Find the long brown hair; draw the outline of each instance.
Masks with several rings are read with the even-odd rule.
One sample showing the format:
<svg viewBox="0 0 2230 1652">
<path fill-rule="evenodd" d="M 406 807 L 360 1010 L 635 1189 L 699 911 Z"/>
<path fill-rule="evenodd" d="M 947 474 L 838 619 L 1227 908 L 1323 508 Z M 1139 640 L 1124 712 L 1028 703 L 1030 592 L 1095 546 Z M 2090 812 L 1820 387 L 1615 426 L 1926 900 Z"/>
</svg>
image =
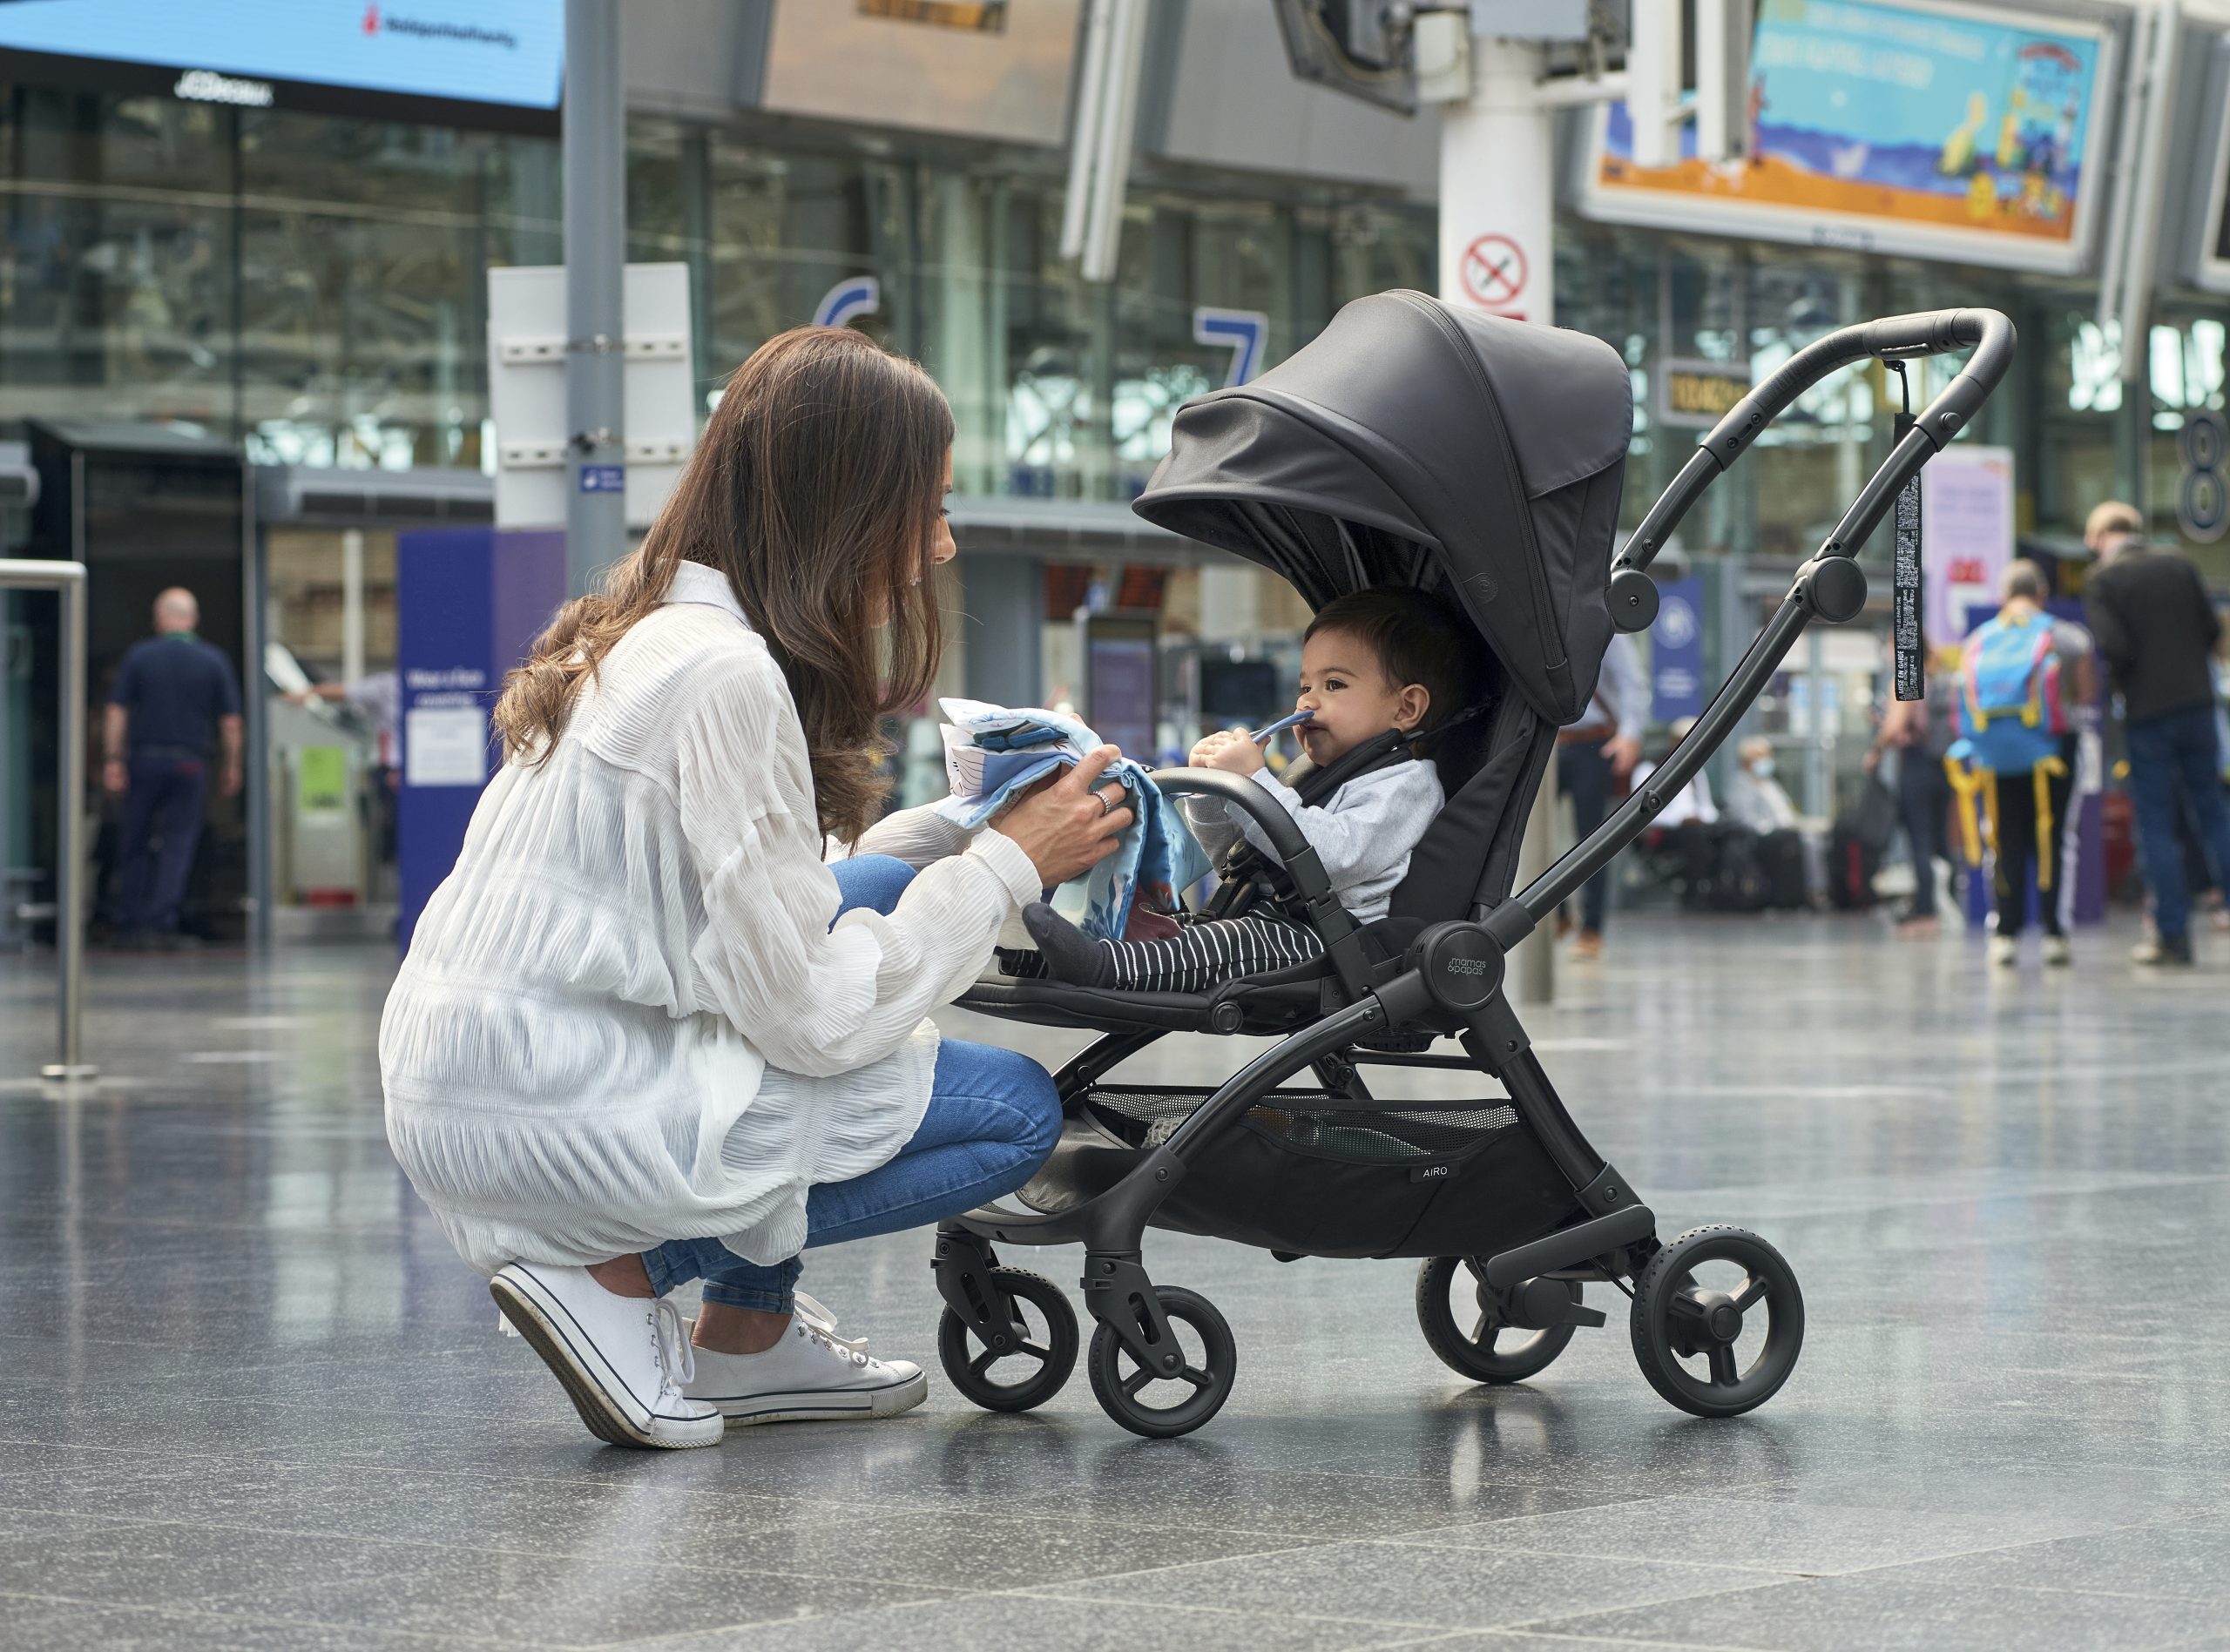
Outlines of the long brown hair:
<svg viewBox="0 0 2230 1652">
<path fill-rule="evenodd" d="M 600 592 L 569 603 L 509 678 L 494 715 L 508 754 L 539 764 L 562 733 L 579 686 L 627 629 L 659 606 L 684 559 L 721 571 L 787 678 L 806 738 L 821 830 L 848 840 L 872 821 L 889 783 L 878 774 L 880 717 L 919 702 L 932 684 L 943 645 L 930 562 L 955 422 L 941 391 L 921 368 L 848 329 L 802 327 L 769 340 L 734 372 L 676 489 L 639 548 L 611 568 Z"/>
</svg>

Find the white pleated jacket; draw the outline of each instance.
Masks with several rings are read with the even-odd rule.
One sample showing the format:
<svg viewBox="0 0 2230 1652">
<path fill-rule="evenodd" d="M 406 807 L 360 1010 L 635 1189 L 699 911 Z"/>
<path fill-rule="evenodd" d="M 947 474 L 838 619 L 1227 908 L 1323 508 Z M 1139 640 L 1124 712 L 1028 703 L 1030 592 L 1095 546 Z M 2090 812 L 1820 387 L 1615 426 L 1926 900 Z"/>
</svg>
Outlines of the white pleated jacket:
<svg viewBox="0 0 2230 1652">
<path fill-rule="evenodd" d="M 862 1175 L 892 1158 L 921 1123 L 930 1093 L 938 1037 L 927 1011 L 957 996 L 986 965 L 1001 925 L 1040 892 L 1034 866 L 1017 845 L 992 829 L 958 838 L 926 810 L 890 817 L 859 843 L 924 867 L 891 917 L 855 910 L 837 921 L 838 887 L 823 860 L 806 745 L 785 679 L 718 571 L 685 562 L 664 606 L 635 624 L 582 687 L 566 730 L 543 765 L 504 765 L 478 802 L 456 866 L 429 901 L 385 1008 L 379 1040 L 389 1137 L 396 1157 L 461 1255 L 484 1272 L 513 1260 L 585 1264 L 679 1237 L 716 1237 L 747 1260 L 773 1264 L 802 1247 L 808 1188 Z"/>
</svg>

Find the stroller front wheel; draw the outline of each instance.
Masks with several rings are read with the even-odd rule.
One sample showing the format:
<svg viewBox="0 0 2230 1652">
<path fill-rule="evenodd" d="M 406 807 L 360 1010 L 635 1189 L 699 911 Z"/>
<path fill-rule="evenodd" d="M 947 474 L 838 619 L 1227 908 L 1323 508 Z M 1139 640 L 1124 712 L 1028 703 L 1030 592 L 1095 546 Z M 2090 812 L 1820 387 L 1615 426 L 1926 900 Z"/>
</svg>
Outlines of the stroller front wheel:
<svg viewBox="0 0 2230 1652">
<path fill-rule="evenodd" d="M 1235 1372 L 1235 1343 L 1225 1318 L 1206 1298 L 1181 1287 L 1155 1286 L 1160 1305 L 1173 1331 L 1181 1324 L 1193 1336 L 1179 1338 L 1180 1368 L 1166 1375 L 1145 1366 L 1125 1347 L 1113 1326 L 1103 1321 L 1095 1328 L 1089 1352 L 1089 1372 L 1095 1397 L 1110 1418 L 1129 1431 L 1147 1438 L 1170 1439 L 1192 1432 L 1213 1419 L 1228 1397 Z M 1157 1404 L 1156 1395 L 1171 1395 L 1169 1401 Z"/>
<path fill-rule="evenodd" d="M 1691 1230 L 1655 1252 L 1635 1285 L 1630 1319 L 1632 1346 L 1643 1375 L 1665 1400 L 1697 1416 L 1724 1417 L 1745 1413 L 1771 1399 L 1794 1370 L 1803 1338 L 1804 1309 L 1795 1275 L 1785 1258 L 1761 1237 L 1737 1227 L 1711 1226 Z"/>
<path fill-rule="evenodd" d="M 1001 1267 L 990 1271 L 988 1280 L 1008 1297 L 1011 1318 L 1026 1331 L 1024 1341 L 1011 1350 L 975 1349 L 967 1324 L 949 1306 L 940 1319 L 937 1341 L 941 1365 L 955 1388 L 972 1403 L 989 1410 L 1016 1413 L 1031 1409 L 1056 1395 L 1071 1375 L 1080 1343 L 1077 1316 L 1064 1292 L 1051 1280 L 1029 1271 Z M 997 1366 L 1010 1360 L 1027 1364 L 1017 1380 L 1004 1380 L 994 1372 Z M 1032 1340 L 1025 1306 L 1034 1309 L 1044 1325 Z"/>
<path fill-rule="evenodd" d="M 1548 1367 L 1569 1345 L 1575 1328 L 1570 1325 L 1530 1330 L 1512 1323 L 1504 1295 L 1489 1287 L 1469 1258 L 1436 1258 L 1421 1264 L 1416 1291 L 1416 1307 L 1420 1327 L 1429 1347 L 1445 1365 L 1475 1382 L 1501 1384 L 1522 1382 Z M 1566 1282 L 1571 1301 L 1580 1303 L 1584 1288 L 1577 1281 Z M 1467 1298 L 1467 1310 L 1458 1311 L 1457 1298 Z"/>
</svg>

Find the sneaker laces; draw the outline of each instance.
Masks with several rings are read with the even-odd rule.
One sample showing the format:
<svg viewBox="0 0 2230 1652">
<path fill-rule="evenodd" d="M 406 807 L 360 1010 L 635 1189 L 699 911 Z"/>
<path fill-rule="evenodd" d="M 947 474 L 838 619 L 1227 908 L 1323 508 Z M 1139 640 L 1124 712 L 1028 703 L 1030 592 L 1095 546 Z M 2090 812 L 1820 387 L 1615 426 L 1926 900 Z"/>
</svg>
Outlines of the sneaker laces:
<svg viewBox="0 0 2230 1652">
<path fill-rule="evenodd" d="M 799 1316 L 795 1321 L 800 1333 L 841 1359 L 857 1366 L 864 1367 L 874 1362 L 862 1347 L 831 1335 L 818 1322 Z"/>
<path fill-rule="evenodd" d="M 793 1296 L 794 1313 L 804 1323 L 815 1328 L 825 1339 L 861 1354 L 866 1354 L 868 1344 L 868 1338 L 848 1338 L 835 1334 L 835 1316 L 814 1298 L 802 1291 L 794 1291 Z"/>
<path fill-rule="evenodd" d="M 679 1395 L 695 1377 L 693 1354 L 686 1326 L 678 1306 L 667 1297 L 654 1298 L 650 1317 L 654 1351 L 662 1374 L 664 1388 Z"/>
</svg>

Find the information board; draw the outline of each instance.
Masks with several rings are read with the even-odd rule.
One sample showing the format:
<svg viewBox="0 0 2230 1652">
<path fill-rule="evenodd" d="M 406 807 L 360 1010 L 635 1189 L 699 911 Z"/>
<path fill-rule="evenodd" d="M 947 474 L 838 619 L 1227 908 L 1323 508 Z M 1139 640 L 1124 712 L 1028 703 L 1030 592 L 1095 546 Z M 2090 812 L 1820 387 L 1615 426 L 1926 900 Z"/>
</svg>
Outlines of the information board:
<svg viewBox="0 0 2230 1652">
<path fill-rule="evenodd" d="M 1698 577 L 1659 582 L 1659 608 L 1651 632 L 1652 720 L 1663 725 L 1700 715 L 1706 704 L 1702 581 Z"/>
<path fill-rule="evenodd" d="M 398 943 L 405 948 L 425 903 L 455 864 L 470 820 L 497 757 L 490 716 L 507 673 L 524 657 L 564 596 L 564 545 L 562 533 L 510 532 L 477 527 L 414 530 L 397 536 L 397 663 L 403 743 L 402 782 L 397 796 Z"/>
<path fill-rule="evenodd" d="M 1912 0 L 1761 0 L 1753 37 L 1747 154 L 1722 164 L 1696 159 L 1693 125 L 1681 135 L 1681 158 L 1670 167 L 1633 165 L 1631 121 L 1623 102 L 1598 112 L 1583 192 L 1585 210 L 1599 219 L 2072 273 L 2085 261 L 2102 190 L 2096 166 L 2111 77 L 2112 37 L 2102 24 Z"/>
</svg>

